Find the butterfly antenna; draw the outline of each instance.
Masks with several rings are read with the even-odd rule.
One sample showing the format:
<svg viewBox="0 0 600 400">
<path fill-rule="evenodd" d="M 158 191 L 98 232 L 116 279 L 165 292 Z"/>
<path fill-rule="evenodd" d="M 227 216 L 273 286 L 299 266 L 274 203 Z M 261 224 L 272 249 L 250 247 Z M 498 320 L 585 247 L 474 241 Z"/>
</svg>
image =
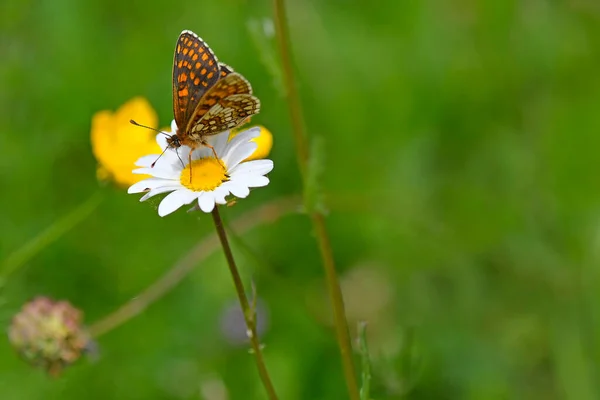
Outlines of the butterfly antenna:
<svg viewBox="0 0 600 400">
<path fill-rule="evenodd" d="M 144 128 L 149 129 L 156 132 L 167 136 L 169 137 L 173 135 L 171 135 L 167 133 L 151 127 L 137 123 L 135 120 L 131 119 L 130 122 L 133 125 Z"/>
<path fill-rule="evenodd" d="M 173 136 L 167 133 L 151 127 L 137 123 L 135 120 L 131 119 L 130 122 L 133 125 L 151 130 L 169 137 Z M 169 148 L 169 146 L 167 146 L 155 161 L 151 164 L 151 168 L 155 168 L 154 167 L 157 162 L 165 153 Z"/>
<path fill-rule="evenodd" d="M 151 164 L 151 168 L 155 168 L 154 167 L 157 162 L 165 153 L 169 148 L 168 145 L 162 152 L 156 160 Z"/>
</svg>

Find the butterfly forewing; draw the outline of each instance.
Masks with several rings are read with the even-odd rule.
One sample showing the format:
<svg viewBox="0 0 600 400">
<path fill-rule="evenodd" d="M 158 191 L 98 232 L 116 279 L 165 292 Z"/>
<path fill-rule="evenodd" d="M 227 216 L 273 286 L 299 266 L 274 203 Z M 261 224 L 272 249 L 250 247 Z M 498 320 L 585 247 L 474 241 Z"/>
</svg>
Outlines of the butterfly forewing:
<svg viewBox="0 0 600 400">
<path fill-rule="evenodd" d="M 208 110 L 200 120 L 190 128 L 190 139 L 200 141 L 202 137 L 216 134 L 236 127 L 242 124 L 245 120 L 253 115 L 258 114 L 260 110 L 260 100 L 251 94 L 235 94 L 225 98 Z"/>
<path fill-rule="evenodd" d="M 179 127 L 186 127 L 204 94 L 221 78 L 219 62 L 209 47 L 204 41 L 191 31 L 183 31 L 178 39 L 175 50 L 173 70 L 173 104 L 175 121 Z"/>
<path fill-rule="evenodd" d="M 242 76 L 238 73 L 232 72 L 221 79 L 211 88 L 207 92 L 203 97 L 196 108 L 195 114 L 193 115 L 187 128 L 189 132 L 209 110 L 224 99 L 235 94 L 252 94 L 252 89 L 250 83 Z"/>
</svg>

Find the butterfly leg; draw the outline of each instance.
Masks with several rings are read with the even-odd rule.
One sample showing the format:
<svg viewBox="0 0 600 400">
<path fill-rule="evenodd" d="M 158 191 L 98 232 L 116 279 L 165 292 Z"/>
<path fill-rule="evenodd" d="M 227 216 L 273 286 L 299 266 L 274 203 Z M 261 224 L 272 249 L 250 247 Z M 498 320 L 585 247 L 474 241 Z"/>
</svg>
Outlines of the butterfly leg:
<svg viewBox="0 0 600 400">
<path fill-rule="evenodd" d="M 212 152 L 216 160 L 220 163 L 222 167 L 226 170 L 226 167 L 218 156 L 214 147 L 207 142 L 204 142 L 203 145 L 211 149 Z"/>
<path fill-rule="evenodd" d="M 193 172 L 192 163 L 192 154 L 193 150 L 191 150 L 188 155 L 188 163 L 190 170 L 190 186 L 192 183 L 192 170 Z"/>
</svg>

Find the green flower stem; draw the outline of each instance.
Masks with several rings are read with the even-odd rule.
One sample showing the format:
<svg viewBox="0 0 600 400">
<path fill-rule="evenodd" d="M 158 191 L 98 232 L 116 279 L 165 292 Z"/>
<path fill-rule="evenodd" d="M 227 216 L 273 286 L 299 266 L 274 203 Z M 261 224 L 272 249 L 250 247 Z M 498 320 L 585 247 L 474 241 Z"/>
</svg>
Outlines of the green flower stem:
<svg viewBox="0 0 600 400">
<path fill-rule="evenodd" d="M 213 233 L 196 245 L 180 259 L 161 277 L 126 303 L 110 314 L 90 326 L 89 330 L 92 337 L 96 338 L 120 326 L 141 313 L 175 287 L 202 261 L 219 248 L 219 242 L 217 234 Z M 245 232 L 265 222 L 271 222 L 296 211 L 299 205 L 299 199 L 292 197 L 284 197 L 272 201 L 260 207 L 241 216 L 233 222 L 232 227 L 239 233 Z"/>
<path fill-rule="evenodd" d="M 57 221 L 33 238 L 20 248 L 8 256 L 2 263 L 0 269 L 0 286 L 2 286 L 10 275 L 24 265 L 37 254 L 46 247 L 58 239 L 88 217 L 97 207 L 103 198 L 102 191 L 95 192 L 95 193 L 83 203 L 66 215 Z"/>
<path fill-rule="evenodd" d="M 327 285 L 332 305 L 337 336 L 347 388 L 351 400 L 359 400 L 359 392 L 352 355 L 352 349 L 344 307 L 343 299 L 337 275 L 331 246 L 325 224 L 324 216 L 316 206 L 309 210 L 313 227 L 318 241 L 326 277 Z M 306 189 L 308 174 L 309 149 L 304 124 L 303 113 L 292 66 L 288 36 L 289 32 L 285 8 L 284 0 L 274 0 L 274 13 L 276 33 L 279 45 L 288 106 L 290 114 L 294 137 L 298 163 Z"/>
<path fill-rule="evenodd" d="M 303 114 L 292 65 L 288 35 L 289 31 L 286 14 L 284 0 L 274 0 L 274 12 L 276 35 L 278 41 L 283 73 L 286 96 L 292 124 L 298 165 L 304 179 L 307 174 L 307 167 L 309 156 L 307 137 L 304 126 Z"/>
<path fill-rule="evenodd" d="M 270 400 L 275 400 L 278 398 L 265 365 L 256 326 L 255 309 L 249 303 L 242 281 L 233 256 L 222 220 L 216 205 L 212 213 L 216 230 L 220 240 L 230 270 L 243 312 L 251 344 L 260 376 Z"/>
</svg>

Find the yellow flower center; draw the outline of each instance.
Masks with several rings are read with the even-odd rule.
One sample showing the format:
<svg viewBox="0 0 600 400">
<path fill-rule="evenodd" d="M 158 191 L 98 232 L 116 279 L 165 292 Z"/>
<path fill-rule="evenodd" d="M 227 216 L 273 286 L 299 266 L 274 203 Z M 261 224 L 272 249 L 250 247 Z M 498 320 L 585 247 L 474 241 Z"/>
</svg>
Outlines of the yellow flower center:
<svg viewBox="0 0 600 400">
<path fill-rule="evenodd" d="M 181 173 L 180 178 L 181 184 L 192 191 L 209 191 L 213 190 L 229 179 L 226 173 L 223 161 L 211 157 L 194 160 L 189 164 L 185 168 Z"/>
</svg>

